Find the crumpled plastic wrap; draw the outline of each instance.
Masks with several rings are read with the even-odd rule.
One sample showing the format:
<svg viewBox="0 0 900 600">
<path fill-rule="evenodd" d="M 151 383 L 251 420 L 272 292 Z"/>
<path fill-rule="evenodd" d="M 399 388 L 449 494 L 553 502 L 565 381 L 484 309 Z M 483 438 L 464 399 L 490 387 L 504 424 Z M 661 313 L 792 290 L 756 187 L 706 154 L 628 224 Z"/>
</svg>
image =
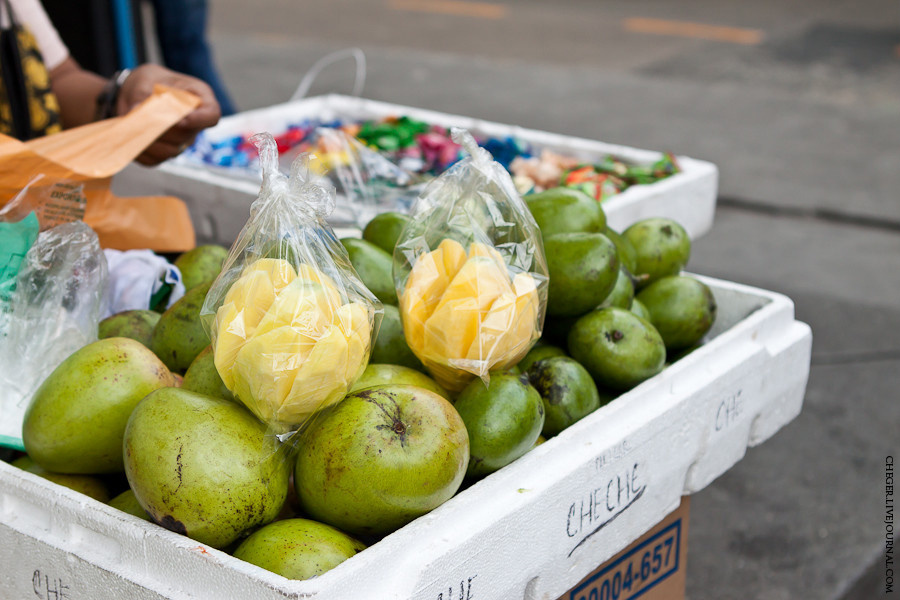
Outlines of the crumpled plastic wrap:
<svg viewBox="0 0 900 600">
<path fill-rule="evenodd" d="M 22 419 L 33 394 L 47 376 L 66 358 L 80 348 L 96 340 L 107 276 L 107 263 L 95 232 L 80 220 L 56 226 L 41 233 L 21 264 L 9 305 L 7 334 L 0 344 L 0 436 L 20 440 Z"/>
<path fill-rule="evenodd" d="M 309 157 L 303 154 L 294 161 L 289 179 L 279 171 L 277 147 L 271 135 L 265 132 L 250 139 L 259 147 L 263 181 L 258 198 L 251 206 L 251 214 L 225 260 L 221 274 L 211 286 L 201 311 L 201 319 L 212 340 L 214 363 L 226 387 L 282 440 L 304 427 L 316 413 L 341 401 L 366 367 L 383 310 L 382 305 L 359 279 L 344 249 L 325 220 L 334 206 L 334 190 L 321 180 L 310 177 Z"/>
<path fill-rule="evenodd" d="M 454 129 L 451 136 L 470 154 L 428 185 L 410 212 L 411 221 L 397 242 L 394 254 L 393 274 L 407 344 L 439 383 L 452 392 L 461 391 L 475 376 L 489 382 L 489 372 L 514 366 L 540 337 L 546 308 L 548 275 L 540 232 L 528 208 L 516 190 L 508 172 L 464 130 Z"/>
</svg>

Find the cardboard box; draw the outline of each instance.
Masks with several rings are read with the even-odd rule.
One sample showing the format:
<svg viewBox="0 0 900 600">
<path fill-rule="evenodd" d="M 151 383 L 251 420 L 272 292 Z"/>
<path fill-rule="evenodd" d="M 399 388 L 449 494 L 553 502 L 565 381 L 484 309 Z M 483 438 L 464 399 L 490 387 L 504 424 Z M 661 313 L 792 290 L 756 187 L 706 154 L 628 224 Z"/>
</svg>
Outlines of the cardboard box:
<svg viewBox="0 0 900 600">
<path fill-rule="evenodd" d="M 675 600 L 683 600 L 685 592 L 690 498 L 685 496 L 678 508 L 667 516 L 658 524 L 624 550 L 598 568 L 563 596 L 559 600 Z"/>
</svg>

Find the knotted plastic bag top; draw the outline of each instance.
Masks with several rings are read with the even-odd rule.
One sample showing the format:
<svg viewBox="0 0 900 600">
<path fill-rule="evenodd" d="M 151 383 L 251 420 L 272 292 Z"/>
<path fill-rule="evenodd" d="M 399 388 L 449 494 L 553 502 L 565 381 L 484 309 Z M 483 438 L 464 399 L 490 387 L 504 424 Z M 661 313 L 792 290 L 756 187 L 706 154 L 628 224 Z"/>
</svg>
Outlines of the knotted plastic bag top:
<svg viewBox="0 0 900 600">
<path fill-rule="evenodd" d="M 334 207 L 334 189 L 310 176 L 309 155 L 301 155 L 293 162 L 289 178 L 279 171 L 277 146 L 271 134 L 261 133 L 250 138 L 259 148 L 263 178 L 259 196 L 251 206 L 250 216 L 224 262 L 222 272 L 210 288 L 200 315 L 211 339 L 215 365 L 226 387 L 280 438 L 302 428 L 315 413 L 340 401 L 365 369 L 383 309 L 376 297 L 364 286 L 352 266 L 346 251 L 324 219 Z"/>
<path fill-rule="evenodd" d="M 516 190 L 507 171 L 464 130 L 454 129 L 451 136 L 469 155 L 429 183 L 411 210 L 411 221 L 401 235 L 394 250 L 393 273 L 407 343 L 437 381 L 451 391 L 459 391 L 477 376 L 488 382 L 489 372 L 514 366 L 540 336 L 546 307 L 548 274 L 540 232 L 528 208 Z"/>
</svg>

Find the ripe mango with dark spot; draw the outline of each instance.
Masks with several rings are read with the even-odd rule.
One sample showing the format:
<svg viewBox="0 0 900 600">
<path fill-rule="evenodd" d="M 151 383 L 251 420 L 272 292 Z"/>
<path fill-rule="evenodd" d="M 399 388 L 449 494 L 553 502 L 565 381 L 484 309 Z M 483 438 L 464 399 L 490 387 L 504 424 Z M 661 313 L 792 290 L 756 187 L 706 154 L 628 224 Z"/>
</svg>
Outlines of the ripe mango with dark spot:
<svg viewBox="0 0 900 600">
<path fill-rule="evenodd" d="M 563 187 L 559 187 L 524 196 L 527 205 L 541 231 L 544 238 L 560 233 L 573 233 L 577 232 L 594 233 L 603 233 L 606 228 L 606 217 L 600 203 L 581 191 Z"/>
<path fill-rule="evenodd" d="M 652 324 L 627 310 L 614 307 L 609 307 L 593 311 L 581 317 L 573 326 L 569 333 L 568 348 L 570 355 L 585 367 L 594 379 L 598 386 L 616 391 L 626 391 L 660 372 L 665 364 L 666 350 L 662 339 Z"/>
<path fill-rule="evenodd" d="M 98 338 L 103 339 L 113 337 L 124 337 L 136 340 L 149 348 L 151 342 L 153 331 L 161 316 L 157 311 L 145 309 L 143 310 L 130 310 L 120 312 L 100 321 L 98 328 Z"/>
<path fill-rule="evenodd" d="M 200 311 L 212 282 L 208 282 L 187 291 L 184 296 L 163 313 L 154 330 L 151 342 L 151 349 L 173 372 L 184 373 L 201 351 L 211 343 L 209 337 L 201 324 Z"/>
<path fill-rule="evenodd" d="M 173 384 L 172 375 L 163 363 L 145 346 L 130 338 L 107 338 L 88 345 L 78 350 L 61 363 L 47 378 L 36 392 L 24 419 L 22 434 L 26 451 L 37 464 L 52 472 L 76 474 L 114 473 L 123 470 L 122 441 L 126 424 L 131 412 L 142 398 L 153 391 Z"/>
<path fill-rule="evenodd" d="M 393 280 L 392 271 L 392 255 L 381 248 L 365 240 L 356 238 L 341 238 L 341 242 L 347 250 L 351 262 L 361 280 L 372 293 L 383 303 L 394 305 L 398 305 L 398 299 Z"/>
<path fill-rule="evenodd" d="M 556 356 L 539 360 L 531 365 L 527 372 L 530 383 L 538 392 L 542 398 L 545 414 L 545 420 L 541 435 L 548 437 L 556 435 L 612 399 L 609 395 L 601 396 L 590 374 L 580 363 L 567 356 Z"/>
<path fill-rule="evenodd" d="M 218 245 L 201 245 L 180 255 L 173 263 L 179 269 L 185 289 L 189 290 L 199 285 L 213 282 L 220 272 L 228 253 L 227 249 Z"/>
<path fill-rule="evenodd" d="M 668 352 L 673 353 L 697 344 L 710 329 L 715 321 L 717 310 L 717 304 L 710 288 L 696 278 L 688 276 L 666 276 L 652 283 L 641 291 L 637 297 L 646 308 L 650 316 L 650 320 L 661 336 Z"/>
<path fill-rule="evenodd" d="M 194 360 L 189 366 L 179 387 L 205 395 L 228 400 L 234 400 L 233 394 L 225 385 L 214 364 L 214 356 L 211 346 L 207 346 Z"/>
<path fill-rule="evenodd" d="M 573 316 L 583 314 L 599 306 L 614 288 L 619 270 L 619 264 L 615 246 L 605 235 L 598 233 L 564 233 L 543 238 L 549 274 L 549 287 L 547 307 L 547 314 L 555 316 Z"/>
<path fill-rule="evenodd" d="M 223 548 L 253 530 L 274 520 L 279 513 L 287 496 L 290 466 L 284 446 L 277 447 L 266 435 L 267 427 L 240 404 L 198 394 L 179 388 L 170 387 L 158 390 L 144 398 L 135 409 L 128 422 L 123 443 L 126 477 L 141 506 L 157 524 L 214 547 Z"/>
<path fill-rule="evenodd" d="M 377 246 L 389 254 L 392 255 L 398 239 L 403 230 L 410 220 L 409 216 L 402 213 L 389 211 L 377 215 L 371 219 L 362 232 L 362 238 L 367 241 Z"/>
</svg>

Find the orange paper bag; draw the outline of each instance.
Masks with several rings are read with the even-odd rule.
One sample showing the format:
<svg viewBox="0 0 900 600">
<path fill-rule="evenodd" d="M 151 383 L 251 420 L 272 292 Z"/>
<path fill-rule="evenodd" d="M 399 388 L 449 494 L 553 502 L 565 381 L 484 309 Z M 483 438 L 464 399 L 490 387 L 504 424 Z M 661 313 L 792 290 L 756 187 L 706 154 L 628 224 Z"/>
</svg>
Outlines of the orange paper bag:
<svg viewBox="0 0 900 600">
<path fill-rule="evenodd" d="M 75 218 L 82 218 L 96 232 L 103 247 L 122 250 L 147 248 L 160 252 L 182 252 L 195 247 L 195 236 L 187 206 L 180 200 L 170 196 L 118 197 L 110 191 L 111 178 L 138 156 L 162 134 L 192 111 L 200 102 L 199 98 L 183 90 L 157 86 L 152 95 L 126 115 L 92 123 L 24 143 L 0 134 L 0 208 L 10 202 L 26 187 L 57 186 L 60 182 L 80 188 L 86 201 Z M 40 197 L 51 198 L 55 194 L 47 193 Z"/>
</svg>

